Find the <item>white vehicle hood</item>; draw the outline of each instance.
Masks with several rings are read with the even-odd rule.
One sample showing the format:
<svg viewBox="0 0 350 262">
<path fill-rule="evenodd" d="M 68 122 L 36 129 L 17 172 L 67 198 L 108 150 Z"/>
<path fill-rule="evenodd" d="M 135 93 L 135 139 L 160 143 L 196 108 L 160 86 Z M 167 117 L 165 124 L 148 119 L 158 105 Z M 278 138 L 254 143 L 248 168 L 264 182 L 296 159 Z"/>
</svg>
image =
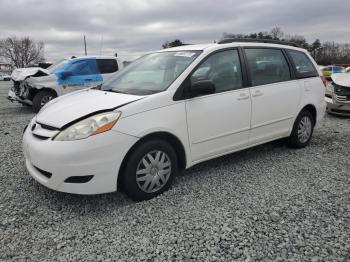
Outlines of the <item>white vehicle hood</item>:
<svg viewBox="0 0 350 262">
<path fill-rule="evenodd" d="M 30 68 L 22 68 L 16 69 L 12 72 L 11 77 L 14 81 L 22 81 L 28 77 L 36 74 L 39 72 L 41 72 L 47 75 L 51 74 L 50 73 L 48 70 L 38 67 L 34 67 Z"/>
<path fill-rule="evenodd" d="M 350 73 L 340 73 L 336 74 L 332 74 L 331 77 L 334 83 L 341 86 L 345 86 L 350 87 Z"/>
<path fill-rule="evenodd" d="M 142 98 L 144 96 L 139 96 L 116 93 L 97 90 L 89 89 L 71 93 L 60 97 L 53 100 L 43 107 L 36 117 L 36 121 L 42 124 L 48 125 L 53 127 L 60 128 L 69 123 L 77 119 L 102 110 L 107 110 L 116 108 L 137 100 Z"/>
<path fill-rule="evenodd" d="M 57 78 L 55 74 L 50 74 L 50 75 L 38 77 L 31 77 L 25 80 L 32 88 L 35 88 L 40 89 L 45 87 L 49 88 L 53 88 L 53 89 L 58 86 Z"/>
</svg>

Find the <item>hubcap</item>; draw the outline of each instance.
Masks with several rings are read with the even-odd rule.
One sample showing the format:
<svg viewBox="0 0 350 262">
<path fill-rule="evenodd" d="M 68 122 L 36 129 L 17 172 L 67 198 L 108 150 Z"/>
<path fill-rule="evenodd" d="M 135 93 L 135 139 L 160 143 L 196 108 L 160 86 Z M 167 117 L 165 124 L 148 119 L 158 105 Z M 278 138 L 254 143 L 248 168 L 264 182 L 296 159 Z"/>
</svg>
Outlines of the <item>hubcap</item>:
<svg viewBox="0 0 350 262">
<path fill-rule="evenodd" d="M 158 151 L 153 151 L 146 154 L 140 161 L 137 168 L 136 173 L 136 181 L 139 188 L 143 191 L 147 193 L 151 193 L 155 192 L 159 190 L 166 184 L 169 179 L 171 172 L 171 162 L 169 157 L 164 151 L 156 150 Z"/>
<path fill-rule="evenodd" d="M 43 97 L 42 96 L 41 105 L 42 106 L 43 106 L 51 100 L 52 100 L 53 97 L 51 95 L 47 95 Z"/>
<path fill-rule="evenodd" d="M 309 139 L 311 135 L 312 129 L 312 124 L 311 120 L 308 116 L 304 116 L 301 120 L 298 127 L 298 138 L 301 143 L 306 143 Z"/>
</svg>

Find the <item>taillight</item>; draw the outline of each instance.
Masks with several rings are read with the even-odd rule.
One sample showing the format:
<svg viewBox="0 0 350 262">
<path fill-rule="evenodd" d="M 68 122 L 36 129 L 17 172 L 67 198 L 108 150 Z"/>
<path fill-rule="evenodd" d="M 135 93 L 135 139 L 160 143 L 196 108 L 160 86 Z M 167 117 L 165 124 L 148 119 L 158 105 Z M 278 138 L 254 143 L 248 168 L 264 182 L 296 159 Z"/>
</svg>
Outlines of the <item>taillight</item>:
<svg viewBox="0 0 350 262">
<path fill-rule="evenodd" d="M 320 76 L 321 79 L 325 87 L 327 87 L 328 82 L 327 81 L 325 77 L 324 76 Z"/>
</svg>

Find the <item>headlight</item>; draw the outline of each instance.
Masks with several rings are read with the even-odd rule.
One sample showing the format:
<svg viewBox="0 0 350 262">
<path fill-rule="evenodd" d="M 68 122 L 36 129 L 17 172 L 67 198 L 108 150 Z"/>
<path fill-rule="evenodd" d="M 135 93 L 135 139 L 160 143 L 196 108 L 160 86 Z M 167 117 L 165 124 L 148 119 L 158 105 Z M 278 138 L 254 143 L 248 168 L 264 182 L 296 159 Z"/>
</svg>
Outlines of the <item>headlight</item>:
<svg viewBox="0 0 350 262">
<path fill-rule="evenodd" d="M 327 87 L 325 88 L 327 88 L 329 92 L 334 92 L 334 83 L 332 82 L 328 82 Z"/>
<path fill-rule="evenodd" d="M 106 113 L 101 113 L 87 118 L 76 123 L 70 126 L 64 130 L 59 133 L 53 140 L 58 141 L 71 141 L 75 140 L 84 139 L 94 135 L 108 131 L 113 128 L 120 116 L 122 112 L 104 112 Z"/>
</svg>

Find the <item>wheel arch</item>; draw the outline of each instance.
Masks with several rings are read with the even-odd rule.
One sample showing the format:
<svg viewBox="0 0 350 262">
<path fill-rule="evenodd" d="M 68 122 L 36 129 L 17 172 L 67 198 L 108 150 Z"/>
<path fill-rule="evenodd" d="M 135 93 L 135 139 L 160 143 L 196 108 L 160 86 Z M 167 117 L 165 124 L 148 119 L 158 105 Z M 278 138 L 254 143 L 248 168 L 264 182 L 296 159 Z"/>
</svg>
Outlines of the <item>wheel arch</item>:
<svg viewBox="0 0 350 262">
<path fill-rule="evenodd" d="M 313 124 L 315 127 L 317 120 L 317 112 L 316 107 L 312 104 L 308 104 L 306 105 L 301 109 L 299 113 L 303 111 L 304 110 L 306 110 L 310 112 L 313 117 L 314 122 Z"/>
<path fill-rule="evenodd" d="M 33 86 L 30 90 L 31 96 L 31 100 L 33 100 L 35 95 L 40 92 L 44 91 L 48 91 L 54 94 L 56 98 L 57 96 L 58 98 L 58 95 L 56 91 L 54 89 L 46 87 L 38 88 L 34 87 L 33 89 Z"/>
<path fill-rule="evenodd" d="M 184 170 L 186 167 L 187 163 L 185 147 L 184 146 L 179 138 L 173 134 L 163 131 L 158 131 L 160 132 L 156 132 L 150 133 L 144 136 L 137 141 L 128 151 L 123 160 L 119 169 L 117 181 L 117 186 L 119 187 L 122 183 L 121 179 L 122 180 L 124 169 L 125 171 L 126 164 L 130 156 L 137 147 L 144 142 L 149 140 L 156 139 L 160 139 L 165 141 L 169 143 L 174 149 L 176 153 L 178 160 L 178 167 L 180 172 Z"/>
</svg>

